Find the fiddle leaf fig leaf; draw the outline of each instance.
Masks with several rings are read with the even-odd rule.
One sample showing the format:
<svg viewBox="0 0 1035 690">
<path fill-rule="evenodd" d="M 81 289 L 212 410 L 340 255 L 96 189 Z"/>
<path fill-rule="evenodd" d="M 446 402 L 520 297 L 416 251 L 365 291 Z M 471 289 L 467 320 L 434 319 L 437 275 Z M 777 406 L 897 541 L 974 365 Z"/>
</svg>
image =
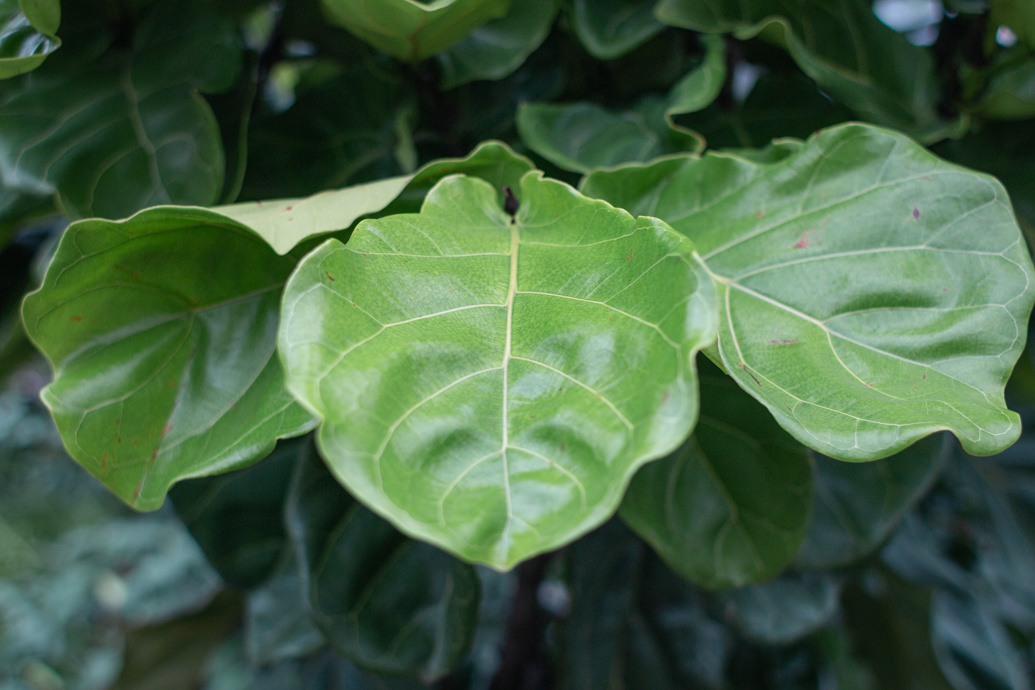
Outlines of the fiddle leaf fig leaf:
<svg viewBox="0 0 1035 690">
<path fill-rule="evenodd" d="M 737 587 L 772 577 L 793 560 L 806 533 L 811 503 L 812 471 L 806 450 L 779 427 L 765 409 L 714 367 L 705 365 L 701 369 L 702 411 L 693 435 L 671 456 L 642 468 L 633 479 L 621 507 L 621 516 L 677 573 L 707 588 Z"/>
<path fill-rule="evenodd" d="M 288 531 L 295 546 L 303 592 L 315 623 L 337 650 L 360 665 L 380 672 L 417 674 L 425 681 L 435 680 L 457 666 L 470 647 L 477 623 L 480 583 L 474 568 L 427 544 L 408 539 L 356 501 L 334 481 L 315 452 L 311 450 L 298 464 L 288 497 L 285 514 Z"/>
<path fill-rule="evenodd" d="M 611 167 L 626 163 L 647 161 L 667 154 L 700 151 L 704 145 L 703 139 L 695 132 L 675 124 L 673 116 L 697 111 L 707 106 L 718 96 L 726 75 L 724 42 L 720 36 L 705 36 L 701 39 L 706 48 L 703 62 L 676 83 L 666 98 L 649 97 L 643 100 L 632 109 L 622 113 L 613 112 L 597 104 L 588 102 L 565 104 L 526 103 L 518 108 L 516 122 L 522 140 L 534 151 L 559 167 L 576 172 L 587 173 L 594 169 Z"/>
<path fill-rule="evenodd" d="M 602 60 L 614 59 L 631 51 L 661 31 L 666 27 L 654 17 L 653 11 L 655 2 L 651 0 L 574 0 L 572 7 L 572 25 L 579 40 L 591 55 Z"/>
<path fill-rule="evenodd" d="M 506 570 L 526 558 L 567 543 L 604 521 L 614 512 L 630 477 L 641 464 L 672 451 L 692 429 L 698 411 L 694 353 L 714 341 L 715 291 L 690 241 L 655 219 L 634 217 L 534 172 L 525 175 L 514 193 L 520 205 L 513 217 L 506 213 L 495 189 L 482 180 L 459 176 L 444 178 L 429 194 L 420 213 L 362 221 L 347 245 L 331 239 L 303 260 L 286 288 L 279 347 L 291 392 L 321 419 L 317 442 L 334 475 L 356 496 L 403 531 L 468 559 Z"/>
<path fill-rule="evenodd" d="M 323 6 L 330 21 L 341 26 L 354 35 L 381 50 L 402 60 L 417 62 L 449 48 L 489 20 L 506 15 L 511 0 L 434 0 L 427 2 L 416 0 L 382 0 L 372 3 L 365 0 L 323 0 Z"/>
<path fill-rule="evenodd" d="M 442 69 L 442 89 L 449 89 L 473 81 L 502 79 L 517 70 L 531 53 L 542 44 L 548 34 L 560 7 L 560 0 L 524 0 L 512 3 L 506 16 L 492 20 L 475 30 L 460 42 L 438 55 L 437 59 Z"/>
<path fill-rule="evenodd" d="M 795 3 L 773 3 L 768 0 L 721 0 L 705 3 L 688 0 L 660 0 L 655 14 L 663 23 L 706 33 L 731 33 L 740 40 L 758 35 L 785 48 L 804 72 L 835 98 L 867 120 L 905 130 L 925 139 L 935 141 L 954 130 L 957 125 L 939 120 L 937 112 L 939 90 L 931 54 L 881 23 L 874 14 L 870 0 L 807 0 Z"/>
<path fill-rule="evenodd" d="M 521 175 L 534 168 L 528 159 L 515 153 L 505 143 L 483 142 L 468 157 L 456 159 L 441 159 L 430 163 L 413 174 L 388 178 L 377 181 L 319 193 L 310 197 L 241 203 L 217 207 L 212 210 L 249 228 L 267 240 L 278 254 L 285 254 L 306 239 L 349 228 L 352 223 L 363 216 L 380 212 L 391 204 L 393 210 L 416 209 L 433 184 L 447 175 L 461 173 L 482 178 L 501 188 L 509 184 L 516 186 Z"/>
<path fill-rule="evenodd" d="M 36 2 L 18 2 L 18 0 L 0 0 L 0 79 L 10 78 L 35 69 L 52 53 L 60 47 L 61 41 L 55 35 L 60 15 L 60 7 L 55 0 Z M 28 15 L 22 7 L 33 8 L 38 4 L 40 8 L 35 14 L 31 9 Z M 52 15 L 55 11 L 57 22 Z"/>
<path fill-rule="evenodd" d="M 142 511 L 160 508 L 169 487 L 178 480 L 244 467 L 269 453 L 278 438 L 297 435 L 314 426 L 312 418 L 284 390 L 280 361 L 274 356 L 281 290 L 295 263 L 294 257 L 279 257 L 253 232 L 204 209 L 155 208 L 123 221 L 83 220 L 71 226 L 63 236 L 40 289 L 26 297 L 22 310 L 26 332 L 54 366 L 54 379 L 40 394 L 51 411 L 64 443 L 72 457 L 126 503 Z"/>
<path fill-rule="evenodd" d="M 864 125 L 845 125 L 822 131 L 783 158 L 765 164 L 722 154 L 663 160 L 651 165 L 593 172 L 582 191 L 636 213 L 654 214 L 691 238 L 719 286 L 721 315 L 717 348 L 707 351 L 751 394 L 766 405 L 778 422 L 802 443 L 841 460 L 872 460 L 889 455 L 938 430 L 952 430 L 970 454 L 985 455 L 1001 452 L 1019 437 L 1019 417 L 1005 406 L 1003 387 L 1022 349 L 1033 298 L 1033 268 L 1004 189 L 995 179 L 942 161 L 902 135 Z"/>
</svg>

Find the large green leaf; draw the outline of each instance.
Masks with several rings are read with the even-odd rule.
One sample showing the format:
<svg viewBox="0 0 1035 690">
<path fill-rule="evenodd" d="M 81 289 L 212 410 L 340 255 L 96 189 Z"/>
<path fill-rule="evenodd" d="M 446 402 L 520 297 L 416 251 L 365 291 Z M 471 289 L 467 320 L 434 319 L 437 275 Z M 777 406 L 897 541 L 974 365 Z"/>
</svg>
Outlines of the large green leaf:
<svg viewBox="0 0 1035 690">
<path fill-rule="evenodd" d="M 507 12 L 511 0 L 379 0 L 373 3 L 366 0 L 322 0 L 329 19 L 375 47 L 402 60 L 417 62 L 449 48 L 490 19 L 501 17 Z"/>
<path fill-rule="evenodd" d="M 888 536 L 901 518 L 930 487 L 937 475 L 950 448 L 949 438 L 943 435 L 923 439 L 895 456 L 864 464 L 845 463 L 821 456 L 815 458 L 813 513 L 806 538 L 796 559 L 796 567 L 807 569 L 829 568 L 847 565 L 874 551 Z"/>
<path fill-rule="evenodd" d="M 501 207 L 497 190 L 481 180 L 458 176 L 444 179 L 429 193 L 421 213 L 361 222 L 347 246 L 331 239 L 301 262 L 286 291 L 279 347 L 293 394 L 322 419 L 317 441 L 334 474 L 361 500 L 409 534 L 430 541 L 465 558 L 505 569 L 526 558 L 570 541 L 612 515 L 633 472 L 644 463 L 671 451 L 691 431 L 698 408 L 693 354 L 714 338 L 714 290 L 690 242 L 655 219 L 637 219 L 602 202 L 592 202 L 564 185 L 529 172 L 516 192 L 521 206 L 513 220 Z"/>
<path fill-rule="evenodd" d="M 22 310 L 26 331 L 53 364 L 55 380 L 41 392 L 71 455 L 120 498 L 141 511 L 160 508 L 169 486 L 182 478 L 212 474 L 248 464 L 270 452 L 277 438 L 298 434 L 314 425 L 310 417 L 290 397 L 283 386 L 280 362 L 274 355 L 281 290 L 296 259 L 277 255 L 251 231 L 206 210 L 157 208 L 120 222 L 85 220 L 71 226 L 63 236 L 40 289 L 26 297 Z"/>
<path fill-rule="evenodd" d="M 700 381 L 702 394 L 701 417 L 693 435 L 672 456 L 643 467 L 632 481 L 621 508 L 621 515 L 678 574 L 708 588 L 737 587 L 774 576 L 793 559 L 806 532 L 810 510 L 811 470 L 806 449 L 783 432 L 768 413 L 724 375 L 709 366 L 702 366 Z"/>
<path fill-rule="evenodd" d="M 386 210 L 390 213 L 418 210 L 421 202 L 428 191 L 437 181 L 448 175 L 459 173 L 482 178 L 499 188 L 509 185 L 516 186 L 521 176 L 534 167 L 527 159 L 516 154 L 504 144 L 497 142 L 484 142 L 465 158 L 436 160 L 410 175 L 393 177 L 342 189 L 322 192 L 309 197 L 242 203 L 213 208 L 213 211 L 250 228 L 269 242 L 277 253 L 285 254 L 306 239 L 349 228 L 360 217 Z"/>
<path fill-rule="evenodd" d="M 241 54 L 234 29 L 204 2 L 152 4 L 132 31 L 132 51 L 116 45 L 110 29 L 103 21 L 66 39 L 65 47 L 42 67 L 12 83 L 0 100 L 0 181 L 7 188 L 28 193 L 55 193 L 65 213 L 74 216 L 124 217 L 144 207 L 161 203 L 208 204 L 216 202 L 224 178 L 224 155 L 218 127 L 210 109 L 196 91 L 218 91 L 231 87 L 237 74 Z"/>
<path fill-rule="evenodd" d="M 790 155 L 773 163 L 755 163 L 728 154 L 678 158 L 589 175 L 582 191 L 631 211 L 658 216 L 692 239 L 720 287 L 721 314 L 718 348 L 708 351 L 802 443 L 840 460 L 869 460 L 887 456 L 938 430 L 951 430 L 972 454 L 996 454 L 1018 439 L 1019 418 L 1004 405 L 1003 386 L 1023 347 L 1033 298 L 1033 269 L 1003 188 L 995 179 L 943 162 L 901 135 L 864 125 L 845 125 L 822 131 Z"/>
<path fill-rule="evenodd" d="M 477 619 L 480 584 L 473 568 L 428 545 L 410 540 L 359 504 L 335 482 L 313 450 L 306 461 L 300 462 L 291 487 L 287 508 L 287 525 L 298 556 L 303 588 L 313 616 L 334 647 L 362 666 L 383 672 L 419 674 L 425 680 L 434 680 L 458 665 L 471 643 Z"/>
<path fill-rule="evenodd" d="M 6 79 L 33 70 L 61 45 L 61 41 L 55 36 L 60 18 L 60 6 L 56 0 L 0 0 L 0 79 Z M 32 16 L 26 15 L 25 8 L 29 8 Z"/>
<path fill-rule="evenodd" d="M 768 0 L 720 0 L 704 3 L 693 0 L 661 0 L 656 9 L 656 16 L 666 24 L 708 33 L 731 33 L 740 40 L 758 35 L 786 48 L 804 72 L 817 81 L 825 91 L 866 119 L 910 132 L 933 141 L 952 131 L 952 124 L 939 121 L 936 108 L 940 97 L 931 55 L 923 48 L 910 44 L 905 37 L 882 24 L 873 13 L 870 0 L 804 0 L 793 4 Z"/>
<path fill-rule="evenodd" d="M 665 98 L 647 97 L 631 110 L 621 113 L 613 112 L 595 103 L 554 104 L 526 103 L 518 109 L 516 122 L 522 141 L 534 151 L 559 167 L 581 173 L 631 162 L 647 161 L 667 154 L 700 151 L 704 146 L 699 134 L 673 123 L 673 116 L 701 110 L 717 97 L 725 79 L 725 55 L 724 44 L 721 37 L 702 37 L 706 50 L 703 62 L 679 81 Z"/>
<path fill-rule="evenodd" d="M 802 574 L 788 574 L 768 582 L 726 591 L 718 594 L 727 607 L 727 616 L 750 637 L 767 644 L 788 644 L 814 631 L 828 622 L 838 611 L 838 602 L 840 591 L 840 582 L 838 578 L 826 573 L 807 572 Z"/>
<path fill-rule="evenodd" d="M 449 89 L 471 81 L 482 80 L 499 80 L 514 72 L 543 41 L 549 32 L 560 7 L 560 0 L 522 0 L 512 3 L 506 16 L 492 20 L 475 30 L 463 40 L 437 56 L 442 72 L 442 89 Z"/>
<path fill-rule="evenodd" d="M 594 57 L 604 60 L 614 59 L 636 48 L 665 28 L 653 15 L 654 0 L 574 0 L 572 7 L 572 25 L 580 41 Z"/>
</svg>

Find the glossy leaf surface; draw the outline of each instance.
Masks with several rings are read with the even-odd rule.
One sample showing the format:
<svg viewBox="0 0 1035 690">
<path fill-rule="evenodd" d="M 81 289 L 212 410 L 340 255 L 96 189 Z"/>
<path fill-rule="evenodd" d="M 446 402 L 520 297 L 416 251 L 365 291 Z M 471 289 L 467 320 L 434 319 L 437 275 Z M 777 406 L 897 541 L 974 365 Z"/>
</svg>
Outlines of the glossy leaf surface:
<svg viewBox="0 0 1035 690">
<path fill-rule="evenodd" d="M 654 0 L 574 0 L 572 7 L 572 25 L 579 40 L 592 56 L 604 60 L 614 59 L 634 49 L 662 30 L 664 26 L 653 15 Z"/>
<path fill-rule="evenodd" d="M 481 180 L 457 176 L 444 179 L 429 194 L 421 213 L 363 221 L 346 246 L 332 239 L 304 259 L 287 287 L 279 347 L 291 391 L 322 420 L 317 441 L 334 474 L 360 499 L 404 531 L 469 559 L 505 569 L 526 558 L 565 543 L 604 521 L 615 510 L 630 476 L 640 464 L 671 451 L 691 430 L 698 410 L 693 355 L 714 338 L 714 289 L 688 240 L 655 219 L 636 219 L 601 202 L 590 201 L 564 185 L 529 172 L 515 192 L 521 206 L 513 219 L 502 209 L 497 190 Z"/>
<path fill-rule="evenodd" d="M 60 8 L 56 0 L 45 0 L 34 2 L 11 0 L 0 0 L 0 79 L 6 79 L 35 69 L 52 53 L 60 47 L 62 41 L 54 36 L 60 19 Z M 32 7 L 38 3 L 41 9 L 30 17 L 24 12 L 22 5 Z"/>
<path fill-rule="evenodd" d="M 892 457 L 865 464 L 846 463 L 821 456 L 814 457 L 815 464 L 813 512 L 807 536 L 796 559 L 796 566 L 805 569 L 821 569 L 847 565 L 871 553 L 885 540 L 902 517 L 930 487 L 940 470 L 950 446 L 949 439 L 940 435 L 926 438 Z"/>
<path fill-rule="evenodd" d="M 671 456 L 642 468 L 632 481 L 621 508 L 621 516 L 679 574 L 707 588 L 737 587 L 774 576 L 792 560 L 805 535 L 810 511 L 811 470 L 806 449 L 781 430 L 766 410 L 713 366 L 701 364 L 701 417 L 693 435 Z"/>
<path fill-rule="evenodd" d="M 27 297 L 22 310 L 27 333 L 54 365 L 54 381 L 41 392 L 71 455 L 121 499 L 140 510 L 160 508 L 169 486 L 182 478 L 212 474 L 248 464 L 270 452 L 277 438 L 300 434 L 314 423 L 284 390 L 280 361 L 274 356 L 281 290 L 296 260 L 275 255 L 260 237 L 204 209 L 155 209 L 117 222 L 86 220 L 71 226 L 62 239 L 41 288 Z"/>
<path fill-rule="evenodd" d="M 323 6 L 329 19 L 375 47 L 402 60 L 416 62 L 445 50 L 467 36 L 472 31 L 489 20 L 503 16 L 508 10 L 511 0 L 433 0 L 427 3 L 416 0 L 379 0 L 373 3 L 366 0 L 323 0 Z"/>
<path fill-rule="evenodd" d="M 480 586 L 473 568 L 426 544 L 410 540 L 354 500 L 332 478 L 315 452 L 298 465 L 287 504 L 287 525 L 297 553 L 302 583 L 314 619 L 336 649 L 362 666 L 384 672 L 417 674 L 430 682 L 456 666 L 469 648 L 476 623 Z"/>
<path fill-rule="evenodd" d="M 527 103 L 518 108 L 516 123 L 522 140 L 534 151 L 559 167 L 576 172 L 587 173 L 596 168 L 607 168 L 626 163 L 647 161 L 667 154 L 700 151 L 704 144 L 698 134 L 674 123 L 672 116 L 701 110 L 717 97 L 725 79 L 725 51 L 721 37 L 702 37 L 707 51 L 701 64 L 676 83 L 666 98 L 646 98 L 629 111 L 617 113 L 594 103 L 553 104 Z"/>
<path fill-rule="evenodd" d="M 692 0 L 661 0 L 656 9 L 656 16 L 666 24 L 708 33 L 731 33 L 740 40 L 758 35 L 786 48 L 802 70 L 835 98 L 867 120 L 909 131 L 920 137 L 939 139 L 955 125 L 939 121 L 936 110 L 939 95 L 932 57 L 924 49 L 909 43 L 905 37 L 882 24 L 873 13 L 870 0 L 810 0 L 791 4 L 773 3 L 769 0 L 720 0 L 706 4 Z"/>
<path fill-rule="evenodd" d="M 10 85 L 0 99 L 0 179 L 7 188 L 32 193 L 55 193 L 63 210 L 72 217 L 95 216 L 122 218 L 152 204 L 214 204 L 224 181 L 224 155 L 218 127 L 210 109 L 196 91 L 219 91 L 232 86 L 241 59 L 235 30 L 204 3 L 188 2 L 175 4 L 160 3 L 149 8 L 134 30 L 132 43 L 137 52 L 109 48 L 113 39 L 103 21 L 89 31 L 81 32 L 73 44 L 69 38 L 60 52 L 43 66 Z M 176 45 L 180 59 L 170 61 L 162 46 Z"/>
<path fill-rule="evenodd" d="M 804 444 L 841 460 L 872 460 L 889 455 L 938 430 L 951 430 L 972 454 L 993 454 L 1015 442 L 1020 430 L 1017 415 L 1005 407 L 1002 388 L 1022 348 L 1033 297 L 1032 265 L 1004 191 L 996 180 L 941 161 L 900 135 L 859 124 L 823 130 L 788 157 L 765 165 L 723 155 L 676 159 L 590 175 L 582 191 L 627 209 L 665 219 L 693 240 L 721 288 L 718 351 L 709 351 L 747 391 L 766 405 L 782 426 Z"/>
<path fill-rule="evenodd" d="M 560 6 L 560 0 L 523 0 L 519 2 L 512 2 L 506 16 L 491 20 L 473 31 L 460 42 L 435 56 L 442 69 L 442 89 L 450 89 L 468 82 L 480 80 L 498 80 L 514 72 L 543 41 L 551 29 Z"/>
</svg>

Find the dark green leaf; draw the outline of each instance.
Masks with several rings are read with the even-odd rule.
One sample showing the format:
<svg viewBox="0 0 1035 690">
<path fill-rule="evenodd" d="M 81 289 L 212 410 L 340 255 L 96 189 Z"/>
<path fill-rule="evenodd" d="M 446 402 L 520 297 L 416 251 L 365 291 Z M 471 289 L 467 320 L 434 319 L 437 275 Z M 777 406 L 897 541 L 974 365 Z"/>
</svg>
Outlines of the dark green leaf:
<svg viewBox="0 0 1035 690">
<path fill-rule="evenodd" d="M 429 682 L 454 668 L 466 653 L 474 633 L 479 597 L 479 582 L 474 569 L 425 544 L 409 540 L 351 498 L 331 476 L 313 451 L 308 460 L 299 464 L 288 501 L 287 524 L 298 555 L 302 581 L 314 619 L 335 648 L 364 667 L 384 672 L 417 674 Z"/>
<path fill-rule="evenodd" d="M 583 173 L 599 168 L 607 168 L 625 163 L 647 161 L 670 153 L 697 152 L 704 146 L 699 134 L 675 124 L 672 117 L 677 114 L 693 112 L 705 107 L 715 99 L 721 89 L 725 76 L 724 44 L 719 37 L 704 37 L 707 52 L 703 62 L 675 85 L 665 99 L 650 97 L 641 101 L 634 109 L 621 113 L 615 113 L 595 103 L 585 102 L 565 105 L 528 103 L 518 109 L 516 123 L 523 142 L 540 155 L 561 168 Z"/>
<path fill-rule="evenodd" d="M 1013 60 L 993 71 L 981 97 L 971 110 L 982 117 L 993 119 L 1014 120 L 1022 120 L 1035 116 L 1035 56 L 1030 56 L 1025 59 Z"/>
<path fill-rule="evenodd" d="M 1011 29 L 1021 42 L 1026 43 L 1028 47 L 1035 49 L 1035 6 L 1024 0 L 990 0 L 991 10 L 988 25 L 990 30 L 994 31 L 1000 26 L 1004 25 Z"/>
<path fill-rule="evenodd" d="M 810 509 L 811 470 L 806 449 L 781 430 L 769 414 L 731 380 L 710 366 L 703 367 L 700 381 L 702 393 L 701 418 L 692 436 L 671 456 L 642 468 L 632 481 L 621 508 L 621 515 L 677 573 L 703 586 L 713 588 L 735 587 L 772 577 L 791 561 L 805 536 Z"/>
<path fill-rule="evenodd" d="M 307 656 L 326 644 L 325 637 L 313 621 L 297 564 L 293 557 L 283 562 L 274 575 L 261 586 L 249 593 L 245 613 L 245 641 L 249 658 L 259 665 L 263 666 L 287 659 Z"/>
<path fill-rule="evenodd" d="M 365 503 L 406 532 L 472 560 L 503 569 L 568 542 L 607 519 L 614 512 L 630 477 L 641 464 L 670 452 L 691 431 L 698 410 L 693 355 L 714 338 L 714 290 L 688 240 L 655 219 L 639 218 L 582 196 L 567 186 L 528 172 L 514 193 L 521 206 L 513 220 L 499 204 L 499 191 L 482 180 L 460 176 L 446 177 L 429 193 L 421 212 L 361 222 L 347 246 L 331 239 L 301 262 L 286 291 L 280 347 L 291 391 L 322 419 L 317 442 L 337 477 Z"/>
<path fill-rule="evenodd" d="M 925 140 L 938 140 L 959 126 L 940 121 L 936 111 L 939 94 L 932 58 L 926 50 L 909 43 L 905 37 L 882 24 L 874 15 L 869 0 L 808 0 L 791 4 L 773 3 L 768 0 L 719 0 L 707 4 L 689 0 L 661 0 L 655 13 L 663 23 L 708 33 L 731 33 L 741 40 L 758 35 L 786 48 L 804 72 L 818 83 L 822 89 L 866 119 L 907 131 Z"/>
<path fill-rule="evenodd" d="M 435 0 L 428 2 L 417 0 L 379 0 L 373 3 L 363 0 L 322 0 L 329 19 L 380 50 L 406 61 L 417 62 L 449 48 L 489 20 L 504 16 L 512 0 Z"/>
<path fill-rule="evenodd" d="M 11 85 L 0 102 L 0 173 L 4 187 L 24 193 L 55 193 L 64 211 L 71 216 L 124 217 L 146 206 L 164 203 L 207 205 L 216 202 L 224 179 L 224 154 L 213 112 L 196 91 L 221 91 L 233 85 L 239 68 L 240 50 L 234 30 L 203 2 L 150 5 L 133 32 L 134 52 L 109 46 L 112 39 L 103 23 L 81 32 L 74 43 L 70 37 L 57 58 Z M 175 60 L 165 50 L 170 44 L 176 46 Z"/>
<path fill-rule="evenodd" d="M 659 216 L 692 239 L 720 287 L 721 316 L 718 348 L 708 352 L 799 441 L 830 456 L 847 460 L 871 460 L 893 454 L 932 432 L 950 429 L 973 454 L 993 454 L 1015 442 L 1020 430 L 1017 415 L 1006 408 L 1002 389 L 1023 346 L 1024 330 L 1035 294 L 1032 265 L 1004 191 L 996 180 L 941 161 L 901 135 L 864 125 L 844 125 L 820 132 L 792 154 L 774 163 L 758 164 L 728 154 L 678 158 L 590 174 L 582 190 L 633 212 Z"/>
<path fill-rule="evenodd" d="M 492 20 L 475 30 L 460 42 L 435 56 L 442 69 L 442 89 L 450 89 L 465 83 L 478 80 L 499 80 L 514 72 L 543 41 L 551 28 L 560 6 L 560 0 L 520 0 L 512 3 L 506 16 Z"/>
<path fill-rule="evenodd" d="M 27 333 L 53 364 L 56 379 L 41 392 L 71 455 L 121 499 L 142 511 L 160 508 L 170 484 L 188 477 L 203 476 L 244 466 L 269 453 L 277 438 L 296 435 L 312 427 L 313 421 L 287 394 L 274 350 L 281 289 L 296 260 L 277 256 L 257 235 L 219 215 L 200 209 L 156 208 L 120 222 L 88 220 L 72 225 L 63 237 L 41 287 L 25 299 L 22 313 Z"/>
<path fill-rule="evenodd" d="M 728 613 L 747 636 L 768 644 L 788 644 L 828 623 L 838 611 L 838 601 L 840 593 L 840 581 L 829 574 L 805 573 L 782 576 L 768 583 L 753 585 L 721 593 L 721 598 L 727 605 Z"/>
<path fill-rule="evenodd" d="M 813 511 L 808 533 L 796 560 L 797 567 L 808 569 L 820 569 L 846 565 L 871 553 L 886 539 L 902 517 L 930 487 L 940 471 L 946 455 L 952 447 L 950 439 L 944 434 L 923 439 L 895 456 L 865 464 L 846 463 L 819 455 L 815 456 Z"/>
<path fill-rule="evenodd" d="M 654 0 L 574 0 L 572 8 L 572 22 L 576 35 L 592 56 L 604 60 L 614 59 L 634 49 L 661 31 L 665 27 L 653 16 Z"/>
</svg>

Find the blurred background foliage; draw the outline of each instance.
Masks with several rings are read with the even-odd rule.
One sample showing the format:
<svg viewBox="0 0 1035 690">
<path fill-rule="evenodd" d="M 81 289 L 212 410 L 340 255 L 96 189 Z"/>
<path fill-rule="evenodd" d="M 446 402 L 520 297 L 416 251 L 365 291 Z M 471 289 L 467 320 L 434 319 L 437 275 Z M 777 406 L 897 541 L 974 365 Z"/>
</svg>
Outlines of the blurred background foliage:
<svg viewBox="0 0 1035 690">
<path fill-rule="evenodd" d="M 706 591 L 677 576 L 617 519 L 559 553 L 506 574 L 444 562 L 459 593 L 428 584 L 417 598 L 433 624 L 429 637 L 398 646 L 377 636 L 392 611 L 366 609 L 371 577 L 397 584 L 415 576 L 405 568 L 367 571 L 352 562 L 377 545 L 350 543 L 346 526 L 368 518 L 342 491 L 304 494 L 313 461 L 308 438 L 281 444 L 271 457 L 245 471 L 182 483 L 156 514 L 135 515 L 69 460 L 37 395 L 50 371 L 24 337 L 17 310 L 69 218 L 121 217 L 158 202 L 204 205 L 300 195 L 412 171 L 430 159 L 464 155 L 485 139 L 502 138 L 558 178 L 575 183 L 584 170 L 679 151 L 734 148 L 760 157 L 773 137 L 804 137 L 827 125 L 858 118 L 904 130 L 945 158 L 998 176 L 1007 187 L 1024 231 L 1035 232 L 1035 5 L 1017 0 L 892 0 L 801 3 L 798 16 L 772 1 L 696 3 L 673 0 L 514 0 L 461 39 L 412 64 L 383 53 L 327 20 L 319 2 L 88 0 L 61 5 L 60 23 L 6 0 L 0 7 L 0 99 L 0 689 L 187 688 L 650 688 L 881 690 L 1024 690 L 1031 687 L 1035 662 L 1035 438 L 1029 430 L 1012 449 L 994 458 L 972 459 L 947 439 L 935 438 L 892 460 L 853 466 L 814 456 L 814 507 L 803 547 L 788 571 L 771 581 L 732 590 Z M 1029 348 L 1007 389 L 1028 430 L 1035 421 L 1035 361 Z M 407 645 L 431 644 L 446 627 L 460 647 L 406 658 Z M 142 150 L 137 129 L 141 115 L 159 123 L 157 151 Z M 349 572 L 350 580 L 323 583 L 311 558 Z M 417 596 L 403 585 L 379 594 L 388 610 L 395 596 Z M 337 17 L 350 3 L 327 0 Z"/>
</svg>

